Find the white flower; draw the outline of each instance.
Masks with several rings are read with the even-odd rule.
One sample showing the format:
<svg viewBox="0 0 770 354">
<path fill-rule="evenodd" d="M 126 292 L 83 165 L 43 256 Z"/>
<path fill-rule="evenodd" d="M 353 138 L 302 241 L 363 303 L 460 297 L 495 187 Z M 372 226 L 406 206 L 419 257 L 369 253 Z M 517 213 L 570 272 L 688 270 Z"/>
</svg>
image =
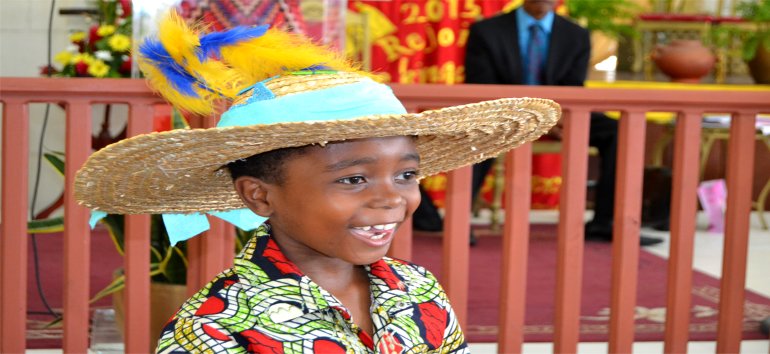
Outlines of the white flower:
<svg viewBox="0 0 770 354">
<path fill-rule="evenodd" d="M 114 58 L 113 57 L 110 51 L 104 50 L 99 50 L 94 53 L 95 57 L 103 61 L 110 61 Z"/>
<path fill-rule="evenodd" d="M 79 51 L 79 46 L 74 44 L 71 44 L 66 47 L 66 51 L 73 53 L 78 53 Z"/>
</svg>

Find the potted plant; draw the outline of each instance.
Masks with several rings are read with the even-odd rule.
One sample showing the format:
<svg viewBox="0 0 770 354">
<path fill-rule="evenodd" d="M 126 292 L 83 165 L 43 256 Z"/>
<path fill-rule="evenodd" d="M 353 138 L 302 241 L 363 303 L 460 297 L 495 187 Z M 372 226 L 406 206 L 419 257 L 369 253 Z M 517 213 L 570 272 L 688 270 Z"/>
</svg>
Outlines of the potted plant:
<svg viewBox="0 0 770 354">
<path fill-rule="evenodd" d="M 582 26 L 591 31 L 592 53 L 591 66 L 616 53 L 620 44 L 625 44 L 629 40 L 638 36 L 638 32 L 632 24 L 633 20 L 642 8 L 632 0 L 616 0 L 612 1 L 600 0 L 566 0 L 565 5 L 568 17 L 572 18 Z"/>
<path fill-rule="evenodd" d="M 755 2 L 745 1 L 740 3 L 737 8 L 739 14 L 753 25 L 753 29 L 744 29 L 742 35 L 742 58 L 747 62 L 750 72 L 756 83 L 766 84 L 770 84 L 770 0 L 760 0 Z"/>
<path fill-rule="evenodd" d="M 612 38 L 631 37 L 637 36 L 637 32 L 631 23 L 640 10 L 639 5 L 630 0 L 617 0 L 613 1 L 599 0 L 566 0 L 565 4 L 567 11 L 569 17 L 575 19 L 580 24 L 590 30 L 601 32 Z"/>
<path fill-rule="evenodd" d="M 770 84 L 770 0 L 751 1 L 745 0 L 736 5 L 736 11 L 740 17 L 736 20 L 730 19 L 721 21 L 712 31 L 712 40 L 715 46 L 727 51 L 728 55 L 738 57 L 744 60 L 754 81 L 759 84 Z"/>
<path fill-rule="evenodd" d="M 46 67 L 42 68 L 43 74 L 64 77 L 80 77 L 113 78 L 130 77 L 132 64 L 130 51 L 132 46 L 131 36 L 132 32 L 131 2 L 127 0 L 99 0 L 95 3 L 98 22 L 90 27 L 88 32 L 78 31 L 71 33 L 69 37 L 70 43 L 64 50 L 55 55 L 54 60 L 62 66 L 58 69 L 53 67 Z"/>
</svg>

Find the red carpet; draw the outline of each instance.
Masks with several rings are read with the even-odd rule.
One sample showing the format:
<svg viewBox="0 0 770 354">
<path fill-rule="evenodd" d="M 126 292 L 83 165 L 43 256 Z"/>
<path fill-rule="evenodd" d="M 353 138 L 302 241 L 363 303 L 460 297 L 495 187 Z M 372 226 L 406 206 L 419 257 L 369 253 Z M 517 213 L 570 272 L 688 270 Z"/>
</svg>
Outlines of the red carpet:
<svg viewBox="0 0 770 354">
<path fill-rule="evenodd" d="M 54 233 L 52 234 L 40 234 L 36 236 L 37 240 L 40 277 L 42 286 L 47 302 L 56 312 L 61 313 L 63 304 L 64 265 L 63 260 L 63 233 Z M 27 348 L 61 348 L 62 338 L 62 327 L 45 329 L 44 326 L 55 318 L 46 314 L 46 309 L 38 294 L 34 273 L 32 244 L 31 237 L 29 242 L 27 298 L 28 303 L 27 334 Z M 113 272 L 123 266 L 123 259 L 115 248 L 113 243 L 106 231 L 98 229 L 92 233 L 91 244 L 91 264 L 90 295 L 95 294 L 111 282 Z M 97 308 L 111 307 L 111 297 L 107 297 L 92 305 L 91 311 Z"/>
<path fill-rule="evenodd" d="M 550 341 L 552 329 L 556 255 L 555 225 L 533 225 L 530 243 L 525 340 L 531 342 Z M 472 342 L 496 341 L 497 336 L 497 311 L 501 237 L 490 236 L 487 230 L 478 230 L 479 243 L 471 249 L 471 269 L 475 271 L 470 281 L 471 288 L 468 325 L 464 332 Z M 606 310 L 609 306 L 610 283 L 611 245 L 602 243 L 586 243 L 582 303 L 581 341 L 607 341 L 608 319 Z M 642 250 L 640 255 L 639 278 L 638 304 L 639 312 L 636 341 L 659 341 L 663 339 L 666 271 L 666 260 Z M 693 315 L 691 321 L 691 340 L 715 340 L 719 290 L 718 280 L 696 271 L 693 280 Z M 63 265 L 61 256 L 63 247 L 61 234 L 38 235 L 41 277 L 49 305 L 60 311 L 62 303 Z M 118 255 L 105 231 L 93 232 L 91 243 L 91 295 L 110 282 L 114 270 L 122 265 L 122 257 Z M 28 315 L 27 348 L 61 348 L 61 329 L 42 329 L 41 325 L 53 319 L 43 315 Z M 770 300 L 747 290 L 744 329 L 744 339 L 763 339 L 758 327 L 758 320 L 770 315 Z M 416 234 L 414 248 L 415 262 L 425 266 L 440 277 L 441 241 L 439 237 Z M 35 288 L 32 264 L 32 253 L 30 244 L 28 292 L 29 310 L 35 312 L 45 311 Z M 96 307 L 111 306 L 111 298 L 97 302 Z"/>
<path fill-rule="evenodd" d="M 525 319 L 525 342 L 551 342 L 553 329 L 556 252 L 556 225 L 532 225 L 528 258 L 527 301 Z M 479 230 L 479 243 L 471 249 L 470 264 L 471 270 L 468 326 L 464 329 L 467 337 L 471 342 L 493 342 L 497 340 L 497 331 L 499 291 L 501 237 L 489 235 L 488 230 Z M 610 290 L 611 243 L 585 243 L 580 341 L 608 341 Z M 639 261 L 639 285 L 637 295 L 636 341 L 662 341 L 664 335 L 666 275 L 667 260 L 641 250 Z M 718 316 L 719 280 L 697 271 L 693 275 L 693 303 L 690 340 L 715 340 Z M 759 330 L 759 321 L 770 315 L 770 299 L 746 290 L 743 339 L 765 339 Z M 415 263 L 428 267 L 440 280 L 441 248 L 441 238 L 416 232 L 414 249 Z"/>
</svg>

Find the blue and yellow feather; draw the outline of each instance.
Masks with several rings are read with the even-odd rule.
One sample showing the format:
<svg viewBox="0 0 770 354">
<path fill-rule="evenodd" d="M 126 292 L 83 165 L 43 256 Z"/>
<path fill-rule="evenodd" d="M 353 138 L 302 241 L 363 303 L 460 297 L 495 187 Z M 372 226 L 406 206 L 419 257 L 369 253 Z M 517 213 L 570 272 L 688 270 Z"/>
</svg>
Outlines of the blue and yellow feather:
<svg viewBox="0 0 770 354">
<path fill-rule="evenodd" d="M 233 100 L 244 89 L 260 81 L 283 73 L 318 67 L 328 70 L 347 71 L 360 71 L 357 67 L 329 48 L 313 44 L 308 38 L 260 26 L 251 27 L 239 26 L 226 31 L 206 33 L 205 27 L 194 25 L 189 27 L 175 11 L 171 11 L 161 20 L 157 37 L 145 40 L 139 47 L 139 65 L 152 88 L 160 93 L 171 103 L 180 109 L 199 114 L 211 114 L 214 110 L 214 101 L 222 98 Z"/>
</svg>

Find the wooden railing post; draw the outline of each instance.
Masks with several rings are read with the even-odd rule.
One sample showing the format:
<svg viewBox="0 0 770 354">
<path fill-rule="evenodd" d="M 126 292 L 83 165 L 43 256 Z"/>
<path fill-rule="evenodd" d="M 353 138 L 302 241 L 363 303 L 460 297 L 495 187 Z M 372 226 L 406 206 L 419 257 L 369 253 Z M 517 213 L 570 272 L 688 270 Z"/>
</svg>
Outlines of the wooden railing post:
<svg viewBox="0 0 770 354">
<path fill-rule="evenodd" d="M 641 202 L 644 160 L 644 150 L 646 123 L 644 111 L 629 111 L 624 113 L 619 123 L 618 132 L 619 137 L 618 142 L 614 222 L 612 248 L 612 270 L 609 353 L 631 353 L 633 344 L 639 249 L 639 235 L 641 224 Z"/>
<path fill-rule="evenodd" d="M 28 175 L 29 129 L 28 107 L 25 101 L 10 99 L 3 97 L 2 129 L 2 220 L 0 232 L 0 353 L 15 353 L 24 351 L 26 338 L 27 283 L 28 239 L 27 235 L 28 205 Z"/>
<path fill-rule="evenodd" d="M 72 188 L 67 188 L 64 199 L 65 217 L 64 240 L 64 274 L 66 287 L 64 293 L 64 352 L 87 352 L 89 339 L 89 301 L 90 277 L 84 275 L 90 274 L 90 232 L 88 223 L 89 215 L 88 209 L 79 205 L 74 197 Z M 67 108 L 65 154 L 65 186 L 72 186 L 77 171 L 87 159 L 91 151 L 91 109 L 89 101 L 82 99 L 73 99 L 68 102 Z"/>
<path fill-rule="evenodd" d="M 503 236 L 500 294 L 499 306 L 500 310 L 498 332 L 498 353 L 521 353 L 524 337 L 524 324 L 526 304 L 526 289 L 527 265 L 529 245 L 529 215 L 531 204 L 531 194 L 532 144 L 527 143 L 506 154 L 505 181 L 505 220 Z"/>
<path fill-rule="evenodd" d="M 202 286 L 205 282 L 201 275 L 202 249 L 202 242 L 200 237 L 196 237 L 186 241 L 187 254 L 188 264 L 186 280 L 186 293 L 188 297 L 194 295 Z"/>
<path fill-rule="evenodd" d="M 678 116 L 674 141 L 674 153 L 671 209 L 670 246 L 667 282 L 667 297 L 664 353 L 687 353 L 691 308 L 691 298 L 693 249 L 697 205 L 697 188 L 699 177 L 699 162 L 702 112 L 698 110 L 688 110 Z"/>
<path fill-rule="evenodd" d="M 150 215 L 126 215 L 125 220 L 125 252 L 124 263 L 126 279 L 125 298 L 125 349 L 127 353 L 138 352 L 145 352 L 151 349 L 151 336 L 159 336 L 159 334 L 150 334 L 150 252 Z M 127 129 L 127 136 L 134 136 L 152 131 L 153 125 L 153 106 L 148 102 L 137 102 L 129 104 L 130 114 Z"/>
<path fill-rule="evenodd" d="M 412 260 L 413 252 L 412 248 L 413 246 L 412 217 L 406 219 L 399 229 L 398 229 L 389 249 L 388 254 L 389 257 L 410 261 Z"/>
<path fill-rule="evenodd" d="M 447 188 L 446 211 L 444 222 L 443 251 L 442 264 L 442 277 L 441 281 L 451 302 L 461 327 L 465 326 L 467 319 L 469 271 L 469 257 L 471 189 L 471 167 L 467 166 L 448 173 Z"/>
<path fill-rule="evenodd" d="M 589 107 L 579 106 L 566 111 L 562 119 L 565 132 L 562 149 L 562 175 L 563 181 L 560 193 L 556 278 L 554 334 L 554 353 L 576 353 L 579 336 L 579 325 L 584 239 L 584 225 L 583 216 L 585 208 L 590 117 Z"/>
<path fill-rule="evenodd" d="M 233 226 L 227 223 L 223 220 L 213 216 L 208 216 L 210 227 L 208 231 L 200 236 L 203 244 L 202 261 L 202 276 L 203 284 L 207 284 L 211 280 L 219 273 L 225 269 L 225 263 L 224 256 L 226 249 L 225 244 L 227 240 L 224 236 L 225 228 Z M 231 259 L 234 251 L 234 245 L 227 245 L 227 250 L 229 250 Z"/>
<path fill-rule="evenodd" d="M 720 290 L 719 317 L 717 336 L 717 353 L 739 353 L 742 336 L 745 288 L 746 261 L 749 231 L 749 214 L 751 209 L 753 166 L 755 150 L 755 112 L 741 112 L 732 116 L 728 147 L 727 170 L 727 207 L 725 217 L 724 249 Z"/>
</svg>

